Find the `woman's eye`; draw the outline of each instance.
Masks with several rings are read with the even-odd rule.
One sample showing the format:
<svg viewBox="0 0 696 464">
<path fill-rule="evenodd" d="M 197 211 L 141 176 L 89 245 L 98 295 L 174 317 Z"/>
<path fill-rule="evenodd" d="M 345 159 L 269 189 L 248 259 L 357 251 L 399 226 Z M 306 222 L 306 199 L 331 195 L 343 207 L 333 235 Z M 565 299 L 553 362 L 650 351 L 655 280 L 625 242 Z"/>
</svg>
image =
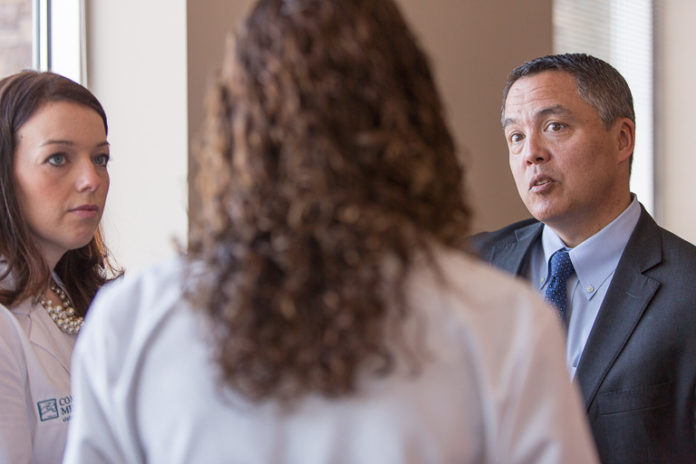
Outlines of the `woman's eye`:
<svg viewBox="0 0 696 464">
<path fill-rule="evenodd" d="M 106 154 L 100 154 L 102 155 L 97 155 L 94 159 L 94 163 L 99 166 L 106 166 L 108 163 L 110 159 L 110 155 Z"/>
<path fill-rule="evenodd" d="M 63 154 L 53 154 L 47 158 L 46 162 L 54 166 L 61 166 L 65 164 L 66 160 L 66 156 Z"/>
</svg>

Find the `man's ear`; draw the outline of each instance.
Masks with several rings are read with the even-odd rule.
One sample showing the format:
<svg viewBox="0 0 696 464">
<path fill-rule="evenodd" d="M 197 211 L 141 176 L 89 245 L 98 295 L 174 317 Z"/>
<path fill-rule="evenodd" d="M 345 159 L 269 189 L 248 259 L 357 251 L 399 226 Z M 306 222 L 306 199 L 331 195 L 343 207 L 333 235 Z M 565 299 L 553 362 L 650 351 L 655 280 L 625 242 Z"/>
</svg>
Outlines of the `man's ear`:
<svg viewBox="0 0 696 464">
<path fill-rule="evenodd" d="M 628 160 L 633 153 L 635 144 L 635 123 L 628 118 L 623 117 L 618 119 L 615 123 L 615 129 L 617 137 L 618 158 L 617 161 L 620 162 Z"/>
</svg>

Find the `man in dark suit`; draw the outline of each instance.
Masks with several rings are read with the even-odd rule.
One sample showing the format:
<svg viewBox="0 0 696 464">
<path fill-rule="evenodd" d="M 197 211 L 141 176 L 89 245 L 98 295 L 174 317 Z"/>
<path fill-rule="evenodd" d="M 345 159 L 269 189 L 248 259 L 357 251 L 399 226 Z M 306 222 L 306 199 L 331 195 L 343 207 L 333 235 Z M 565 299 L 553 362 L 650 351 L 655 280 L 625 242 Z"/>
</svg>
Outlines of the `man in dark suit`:
<svg viewBox="0 0 696 464">
<path fill-rule="evenodd" d="M 504 90 L 502 123 L 509 150 L 509 162 L 520 196 L 534 218 L 472 237 L 472 243 L 484 259 L 496 266 L 527 279 L 557 308 L 568 329 L 567 358 L 570 373 L 579 383 L 601 460 L 606 463 L 696 463 L 696 247 L 659 227 L 629 190 L 630 168 L 634 145 L 635 121 L 631 92 L 622 76 L 607 63 L 582 53 L 541 57 L 513 69 Z"/>
</svg>

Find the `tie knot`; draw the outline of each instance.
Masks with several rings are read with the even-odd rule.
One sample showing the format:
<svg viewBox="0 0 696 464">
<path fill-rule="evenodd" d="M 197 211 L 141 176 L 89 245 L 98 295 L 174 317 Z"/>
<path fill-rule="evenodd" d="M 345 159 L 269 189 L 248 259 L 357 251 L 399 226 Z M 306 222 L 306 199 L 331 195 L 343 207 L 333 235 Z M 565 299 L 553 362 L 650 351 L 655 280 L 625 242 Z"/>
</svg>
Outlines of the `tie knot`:
<svg viewBox="0 0 696 464">
<path fill-rule="evenodd" d="M 562 250 L 557 250 L 552 256 L 550 261 L 551 267 L 550 272 L 552 278 L 556 277 L 564 282 L 570 277 L 574 270 L 568 251 Z"/>
</svg>

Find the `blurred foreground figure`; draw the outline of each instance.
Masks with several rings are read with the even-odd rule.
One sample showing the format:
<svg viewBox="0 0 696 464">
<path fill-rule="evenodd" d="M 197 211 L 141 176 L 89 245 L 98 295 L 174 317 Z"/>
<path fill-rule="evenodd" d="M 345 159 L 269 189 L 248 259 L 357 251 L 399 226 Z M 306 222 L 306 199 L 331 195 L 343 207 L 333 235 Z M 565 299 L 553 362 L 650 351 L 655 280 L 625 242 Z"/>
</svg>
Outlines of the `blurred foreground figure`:
<svg viewBox="0 0 696 464">
<path fill-rule="evenodd" d="M 208 102 L 208 126 L 198 158 L 201 168 L 196 184 L 204 210 L 193 228 L 191 255 L 132 277 L 100 293 L 76 355 L 75 417 L 69 440 L 67 462 L 256 463 L 592 463 L 596 460 L 577 392 L 569 382 L 564 363 L 562 331 L 555 315 L 532 291 L 462 252 L 470 215 L 463 198 L 462 173 L 426 60 L 392 1 L 356 0 L 263 0 L 254 8 L 228 52 L 222 75 Z"/>
</svg>

